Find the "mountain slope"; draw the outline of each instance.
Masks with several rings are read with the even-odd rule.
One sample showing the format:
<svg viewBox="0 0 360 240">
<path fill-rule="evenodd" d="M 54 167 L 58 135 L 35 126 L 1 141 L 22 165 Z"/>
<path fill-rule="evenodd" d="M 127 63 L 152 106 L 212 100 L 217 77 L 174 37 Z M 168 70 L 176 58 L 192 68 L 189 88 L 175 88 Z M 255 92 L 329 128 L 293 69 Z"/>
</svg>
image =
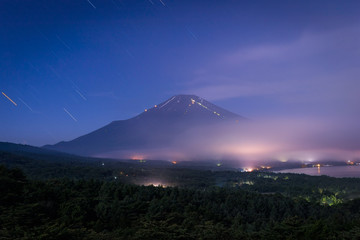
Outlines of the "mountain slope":
<svg viewBox="0 0 360 240">
<path fill-rule="evenodd" d="M 135 152 L 139 150 L 149 149 L 166 148 L 182 133 L 197 127 L 212 124 L 224 123 L 228 121 L 232 122 L 245 120 L 245 118 L 221 108 L 203 99 L 193 95 L 176 95 L 160 104 L 148 109 L 133 118 L 125 120 L 115 121 L 97 130 L 68 142 L 61 142 L 54 145 L 46 145 L 45 148 L 70 153 L 89 156 L 101 156 L 110 152 L 118 152 L 128 153 Z M 123 155 L 117 157 L 128 157 Z"/>
</svg>

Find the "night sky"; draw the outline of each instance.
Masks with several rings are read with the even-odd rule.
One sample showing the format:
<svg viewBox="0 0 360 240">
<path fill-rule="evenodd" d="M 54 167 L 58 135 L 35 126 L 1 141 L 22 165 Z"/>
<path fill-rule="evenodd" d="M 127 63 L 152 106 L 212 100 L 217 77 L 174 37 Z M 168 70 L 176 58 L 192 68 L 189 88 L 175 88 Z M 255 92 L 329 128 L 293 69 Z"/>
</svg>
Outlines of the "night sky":
<svg viewBox="0 0 360 240">
<path fill-rule="evenodd" d="M 198 95 L 226 109 L 251 119 L 300 118 L 333 119 L 339 125 L 360 121 L 360 1 L 261 1 L 131 0 L 40 0 L 34 1 L 0 0 L 0 140 L 39 146 L 72 139 L 101 127 L 113 121 L 132 117 L 174 95 L 186 93 Z"/>
</svg>

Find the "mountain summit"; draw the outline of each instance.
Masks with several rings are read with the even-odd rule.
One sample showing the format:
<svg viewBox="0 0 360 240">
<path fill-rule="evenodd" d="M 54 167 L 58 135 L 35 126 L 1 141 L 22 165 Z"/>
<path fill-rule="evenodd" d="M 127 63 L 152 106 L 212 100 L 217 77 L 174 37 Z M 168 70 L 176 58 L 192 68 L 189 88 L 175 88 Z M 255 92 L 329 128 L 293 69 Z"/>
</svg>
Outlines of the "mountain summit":
<svg viewBox="0 0 360 240">
<path fill-rule="evenodd" d="M 245 118 L 215 105 L 195 95 L 175 95 L 169 99 L 151 108 L 145 110 L 140 114 L 130 119 L 114 121 L 107 125 L 99 129 L 70 141 L 66 142 L 60 142 L 54 145 L 46 145 L 44 148 L 75 154 L 89 156 L 108 156 L 122 158 L 130 157 L 138 152 L 151 151 L 159 148 L 164 149 L 171 145 L 183 132 L 202 126 L 226 123 L 230 121 L 234 123 L 245 120 Z"/>
<path fill-rule="evenodd" d="M 203 120 L 206 122 L 210 120 L 222 120 L 238 118 L 238 119 L 242 119 L 242 117 L 217 106 L 197 96 L 193 95 L 175 95 L 169 99 L 149 109 L 145 109 L 143 113 L 135 117 L 135 119 L 145 118 L 150 119 L 154 117 L 160 120 L 159 118 L 169 119 L 170 118 L 175 118 L 179 120 L 189 119 L 197 121 Z"/>
</svg>

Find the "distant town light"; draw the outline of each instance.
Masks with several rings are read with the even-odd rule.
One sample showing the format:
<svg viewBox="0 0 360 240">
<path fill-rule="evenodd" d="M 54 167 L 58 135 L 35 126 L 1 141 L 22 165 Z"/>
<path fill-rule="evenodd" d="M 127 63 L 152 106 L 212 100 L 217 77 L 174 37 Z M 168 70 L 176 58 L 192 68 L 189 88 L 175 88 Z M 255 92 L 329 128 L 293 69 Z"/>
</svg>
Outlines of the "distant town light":
<svg viewBox="0 0 360 240">
<path fill-rule="evenodd" d="M 255 169 L 251 168 L 244 168 L 244 170 L 243 168 L 244 172 L 251 172 Z"/>
<path fill-rule="evenodd" d="M 156 182 L 148 182 L 144 183 L 144 186 L 149 186 L 160 187 L 164 188 L 168 186 L 163 183 L 158 181 L 154 181 Z"/>
<path fill-rule="evenodd" d="M 354 161 L 348 160 L 347 163 L 349 165 L 354 165 L 356 163 Z"/>
<path fill-rule="evenodd" d="M 142 162 L 143 159 L 145 163 L 144 157 L 145 158 L 143 155 L 133 155 L 131 158 L 131 160 L 136 160 Z"/>
</svg>

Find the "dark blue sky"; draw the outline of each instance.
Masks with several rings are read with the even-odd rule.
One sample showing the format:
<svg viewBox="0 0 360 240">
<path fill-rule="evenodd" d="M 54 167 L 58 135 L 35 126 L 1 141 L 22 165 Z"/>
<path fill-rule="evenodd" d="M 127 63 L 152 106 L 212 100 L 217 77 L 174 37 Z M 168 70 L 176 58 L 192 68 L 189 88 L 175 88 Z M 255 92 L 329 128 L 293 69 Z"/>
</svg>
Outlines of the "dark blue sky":
<svg viewBox="0 0 360 240">
<path fill-rule="evenodd" d="M 96 129 L 112 121 L 129 118 L 156 104 L 176 94 L 183 93 L 195 94 L 236 113 L 253 119 L 299 117 L 347 118 L 354 119 L 360 118 L 359 101 L 360 77 L 360 1 L 241 1 L 133 0 L 51 0 L 26 1 L 2 0 L 0 4 L 0 89 L 1 93 L 0 110 L 0 141 L 7 141 L 39 145 L 72 139 Z M 17 106 L 7 99 L 4 94 L 14 101 Z"/>
</svg>

